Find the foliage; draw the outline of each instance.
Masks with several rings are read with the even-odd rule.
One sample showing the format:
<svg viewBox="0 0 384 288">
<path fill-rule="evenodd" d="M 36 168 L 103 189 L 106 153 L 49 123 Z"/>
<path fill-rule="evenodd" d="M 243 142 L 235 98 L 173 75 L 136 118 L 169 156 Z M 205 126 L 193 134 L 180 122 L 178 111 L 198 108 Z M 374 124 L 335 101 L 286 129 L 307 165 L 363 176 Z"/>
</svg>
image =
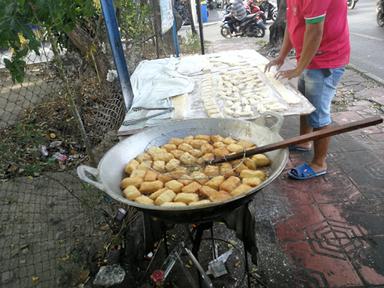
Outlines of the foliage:
<svg viewBox="0 0 384 288">
<path fill-rule="evenodd" d="M 148 4 L 142 3 L 138 1 L 132 0 L 120 0 L 116 5 L 119 9 L 119 23 L 121 27 L 125 37 L 129 40 L 134 42 L 141 41 L 146 39 L 154 34 L 152 27 L 152 23 L 151 19 L 152 9 Z"/>
<path fill-rule="evenodd" d="M 11 59 L 4 59 L 5 66 L 11 73 L 13 81 L 22 82 L 24 78 L 24 71 L 26 64 L 24 59 L 30 51 L 34 51 L 38 56 L 42 40 L 36 30 L 53 33 L 59 40 L 59 44 L 66 45 L 66 39 L 65 34 L 73 29 L 75 25 L 92 17 L 96 13 L 97 9 L 92 0 L 2 0 L 0 7 L 0 48 L 12 48 L 12 55 Z"/>
</svg>

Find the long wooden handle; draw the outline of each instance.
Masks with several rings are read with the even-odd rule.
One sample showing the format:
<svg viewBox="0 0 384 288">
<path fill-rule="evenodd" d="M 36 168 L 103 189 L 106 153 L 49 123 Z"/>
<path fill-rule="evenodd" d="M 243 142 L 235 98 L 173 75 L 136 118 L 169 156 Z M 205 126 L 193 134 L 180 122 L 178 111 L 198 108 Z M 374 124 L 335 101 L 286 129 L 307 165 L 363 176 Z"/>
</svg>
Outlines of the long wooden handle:
<svg viewBox="0 0 384 288">
<path fill-rule="evenodd" d="M 210 164 L 215 164 L 235 160 L 240 159 L 244 157 L 248 157 L 253 155 L 273 151 L 279 149 L 286 148 L 290 146 L 315 140 L 336 135 L 355 130 L 379 124 L 383 122 L 383 118 L 376 116 L 338 126 L 334 126 L 313 132 L 303 135 L 291 138 L 275 143 L 247 150 L 245 152 L 236 153 L 222 158 L 218 158 L 207 162 Z"/>
</svg>

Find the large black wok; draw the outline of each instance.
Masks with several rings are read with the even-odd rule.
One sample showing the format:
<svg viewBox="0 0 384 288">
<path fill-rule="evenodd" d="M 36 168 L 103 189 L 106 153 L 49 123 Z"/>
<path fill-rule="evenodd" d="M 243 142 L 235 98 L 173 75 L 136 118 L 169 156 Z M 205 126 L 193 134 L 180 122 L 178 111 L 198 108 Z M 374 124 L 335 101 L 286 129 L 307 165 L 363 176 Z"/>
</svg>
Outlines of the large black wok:
<svg viewBox="0 0 384 288">
<path fill-rule="evenodd" d="M 248 193 L 228 200 L 224 202 L 208 204 L 204 206 L 178 207 L 163 207 L 138 204 L 123 197 L 119 184 L 124 174 L 124 167 L 127 163 L 145 150 L 152 146 L 164 145 L 171 137 L 184 137 L 190 135 L 205 134 L 212 135 L 217 134 L 250 141 L 259 146 L 281 141 L 282 137 L 278 134 L 282 123 L 282 118 L 278 117 L 276 123 L 270 127 L 265 126 L 267 116 L 263 116 L 253 122 L 231 119 L 198 119 L 178 121 L 171 121 L 164 126 L 151 128 L 130 137 L 117 144 L 108 151 L 101 160 L 97 168 L 93 168 L 85 165 L 79 166 L 77 170 L 79 177 L 84 181 L 107 193 L 112 198 L 122 203 L 127 204 L 153 216 L 176 223 L 187 222 L 202 222 L 213 219 L 231 211 L 249 201 L 259 191 L 278 177 L 286 165 L 288 157 L 288 149 L 282 149 L 266 153 L 272 161 L 270 175 L 266 181 Z"/>
</svg>

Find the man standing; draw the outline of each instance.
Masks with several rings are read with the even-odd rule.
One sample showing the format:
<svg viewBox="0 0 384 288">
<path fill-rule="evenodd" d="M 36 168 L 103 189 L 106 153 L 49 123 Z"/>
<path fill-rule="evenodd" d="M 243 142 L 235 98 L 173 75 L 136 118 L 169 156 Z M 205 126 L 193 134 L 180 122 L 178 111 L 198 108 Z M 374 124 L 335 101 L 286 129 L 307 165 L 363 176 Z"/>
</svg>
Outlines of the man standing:
<svg viewBox="0 0 384 288">
<path fill-rule="evenodd" d="M 347 5 L 345 0 L 287 0 L 287 23 L 283 43 L 278 57 L 266 65 L 266 72 L 275 64 L 279 69 L 283 64 L 285 59 L 291 49 L 296 48 L 297 65 L 295 69 L 277 72 L 276 77 L 289 79 L 300 76 L 299 80 L 298 89 L 312 104 L 317 109 L 308 116 L 300 116 L 300 135 L 316 130 L 324 129 L 331 124 L 330 109 L 332 99 L 336 92 L 336 87 L 344 72 L 344 66 L 349 63 L 350 53 L 349 31 L 347 17 Z M 287 173 L 291 178 L 303 180 L 326 174 L 327 170 L 326 158 L 329 146 L 330 138 L 324 138 L 314 141 L 313 145 L 314 151 L 314 157 L 309 164 L 305 163 L 292 169 Z M 299 146 L 291 147 L 296 151 L 307 151 L 311 149 L 311 143 L 306 143 Z"/>
</svg>

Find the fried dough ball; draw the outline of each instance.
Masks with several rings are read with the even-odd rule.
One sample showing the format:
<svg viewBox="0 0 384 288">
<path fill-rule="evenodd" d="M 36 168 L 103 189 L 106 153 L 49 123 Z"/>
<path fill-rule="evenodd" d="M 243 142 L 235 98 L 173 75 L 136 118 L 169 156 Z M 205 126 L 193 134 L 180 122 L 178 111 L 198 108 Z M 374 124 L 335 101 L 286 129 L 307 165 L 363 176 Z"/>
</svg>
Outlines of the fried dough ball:
<svg viewBox="0 0 384 288">
<path fill-rule="evenodd" d="M 176 144 L 172 144 L 168 143 L 170 144 L 166 144 L 162 146 L 169 152 L 171 152 L 173 150 L 177 149 L 177 148 Z"/>
<path fill-rule="evenodd" d="M 172 202 L 176 195 L 171 189 L 170 191 L 169 189 L 165 191 L 158 196 L 155 201 L 155 204 L 159 206 L 167 202 Z"/>
<path fill-rule="evenodd" d="M 151 155 L 145 152 L 144 152 L 140 154 L 135 158 L 138 162 L 142 163 L 140 162 L 142 162 L 146 160 L 148 160 L 152 161 L 152 159 Z"/>
<path fill-rule="evenodd" d="M 185 152 L 180 150 L 176 149 L 169 152 L 176 158 L 179 159 L 184 153 Z"/>
<path fill-rule="evenodd" d="M 213 150 L 213 154 L 217 157 L 224 157 L 229 154 L 231 153 L 224 147 L 220 148 L 217 148 Z"/>
<path fill-rule="evenodd" d="M 147 171 L 145 168 L 145 170 L 143 169 L 135 169 L 135 171 L 134 169 L 130 175 L 130 177 L 137 177 L 144 178 L 145 175 Z"/>
<path fill-rule="evenodd" d="M 178 146 L 178 150 L 185 151 L 183 152 L 188 152 L 194 149 L 192 146 L 186 143 L 183 143 Z"/>
<path fill-rule="evenodd" d="M 168 190 L 168 188 L 164 187 L 166 188 L 162 188 L 154 192 L 149 195 L 149 198 L 153 200 L 156 200 L 157 196 L 158 197 L 164 192 Z"/>
<path fill-rule="evenodd" d="M 165 169 L 168 171 L 172 171 L 176 169 L 176 168 L 180 166 L 180 160 L 176 159 L 172 159 L 165 165 Z"/>
<path fill-rule="evenodd" d="M 213 202 L 221 202 L 229 199 L 233 197 L 227 192 L 225 191 L 214 191 L 216 192 L 211 193 L 209 197 L 209 199 Z"/>
<path fill-rule="evenodd" d="M 221 184 L 224 182 L 225 178 L 224 176 L 220 175 L 215 177 L 214 177 L 207 182 L 206 181 L 205 186 L 208 186 L 214 189 L 218 190 Z"/>
<path fill-rule="evenodd" d="M 170 139 L 169 144 L 175 144 L 177 146 L 183 143 L 184 141 L 183 139 L 179 138 L 171 138 L 171 141 Z"/>
<path fill-rule="evenodd" d="M 134 200 L 142 194 L 140 192 L 135 186 L 131 185 L 127 187 L 123 190 L 123 196 L 129 200 Z"/>
<path fill-rule="evenodd" d="M 252 170 L 256 170 L 257 166 L 255 161 L 249 158 L 245 158 L 243 162 L 245 166 L 247 166 L 248 169 Z"/>
<path fill-rule="evenodd" d="M 140 192 L 141 192 L 144 194 L 150 194 L 162 188 L 163 188 L 164 185 L 162 181 L 157 180 L 155 181 L 144 182 L 142 183 L 141 184 L 139 188 Z"/>
<path fill-rule="evenodd" d="M 234 169 L 233 168 L 231 164 L 232 163 L 225 162 L 220 165 L 220 175 L 222 175 L 226 177 L 232 176 L 235 175 Z"/>
<path fill-rule="evenodd" d="M 243 178 L 242 181 L 243 184 L 246 184 L 253 187 L 256 187 L 262 183 L 262 180 L 260 178 L 256 177 L 249 177 L 247 178 Z"/>
<path fill-rule="evenodd" d="M 220 186 L 220 190 L 224 190 L 228 192 L 230 192 L 236 188 L 240 183 L 241 182 L 240 178 L 233 176 L 231 176 L 223 182 Z"/>
<path fill-rule="evenodd" d="M 211 137 L 212 136 L 206 135 L 197 135 L 193 138 L 197 139 L 202 140 L 208 141 L 206 142 L 210 141 Z"/>
<path fill-rule="evenodd" d="M 205 198 L 209 198 L 211 196 L 209 195 L 218 191 L 208 186 L 202 186 L 201 188 L 200 186 L 198 193 L 199 191 L 199 194 Z"/>
<path fill-rule="evenodd" d="M 159 160 L 157 160 L 153 162 L 153 169 L 159 172 L 165 172 L 165 161 Z"/>
<path fill-rule="evenodd" d="M 194 182 L 191 183 L 183 187 L 181 191 L 185 193 L 196 193 L 199 189 L 201 187 L 201 183 L 200 185 L 199 183 L 194 181 Z"/>
<path fill-rule="evenodd" d="M 125 167 L 124 170 L 127 175 L 130 175 L 134 169 L 135 170 L 138 167 L 140 163 L 136 160 L 135 159 L 131 160 Z"/>
<path fill-rule="evenodd" d="M 170 189 L 176 193 L 182 192 L 181 191 L 182 187 L 184 187 L 184 185 L 178 181 L 176 180 L 172 180 L 170 181 L 166 183 L 165 182 L 165 187 L 169 188 Z"/>
<path fill-rule="evenodd" d="M 234 139 L 230 137 L 227 137 L 223 139 L 223 143 L 227 145 L 233 144 L 236 143 L 236 139 L 235 141 Z"/>
<path fill-rule="evenodd" d="M 221 136 L 219 135 L 212 135 L 210 138 L 211 141 L 214 142 L 221 142 L 225 139 Z"/>
<path fill-rule="evenodd" d="M 136 198 L 135 197 L 135 202 L 146 205 L 153 205 L 154 203 L 154 201 L 148 197 L 144 195 L 142 195 L 140 196 Z"/>
<path fill-rule="evenodd" d="M 180 157 L 180 161 L 184 164 L 187 165 L 191 165 L 195 164 L 197 159 L 189 153 L 188 152 L 184 152 L 184 154 Z"/>
<path fill-rule="evenodd" d="M 192 202 L 196 202 L 200 199 L 199 198 L 198 194 L 194 193 L 178 193 L 174 199 L 175 202 L 183 202 L 187 204 L 191 203 Z"/>
<path fill-rule="evenodd" d="M 240 185 L 230 192 L 230 193 L 232 196 L 236 196 L 244 194 L 248 192 L 252 189 L 252 187 L 246 184 L 240 184 Z"/>
<path fill-rule="evenodd" d="M 124 189 L 129 186 L 132 185 L 138 188 L 141 184 L 143 181 L 143 179 L 139 177 L 126 177 L 121 181 L 120 186 L 123 190 Z"/>
<path fill-rule="evenodd" d="M 258 167 L 262 167 L 270 165 L 271 163 L 270 159 L 265 155 L 263 154 L 257 154 L 253 156 L 252 157 L 252 161 L 253 159 Z"/>
<path fill-rule="evenodd" d="M 201 150 L 203 154 L 211 153 L 212 152 L 214 148 L 211 144 L 207 143 L 205 144 L 204 144 L 200 147 L 200 151 Z"/>
<path fill-rule="evenodd" d="M 215 148 L 223 148 L 227 146 L 227 145 L 222 142 L 214 142 L 213 145 Z"/>
<path fill-rule="evenodd" d="M 144 181 L 153 181 L 157 180 L 158 175 L 159 173 L 155 171 L 151 170 L 147 170 L 145 175 L 144 177 Z"/>
<path fill-rule="evenodd" d="M 209 145 L 207 140 L 195 139 L 193 140 L 191 140 L 190 143 L 191 146 L 196 149 L 200 149 L 203 145 Z"/>
<path fill-rule="evenodd" d="M 202 156 L 203 154 L 203 152 L 202 151 L 197 149 L 194 149 L 189 152 L 189 153 L 196 158 L 198 158 Z"/>
<path fill-rule="evenodd" d="M 246 169 L 242 171 L 241 170 L 240 177 L 242 178 L 257 177 L 263 180 L 266 178 L 266 173 L 264 171 L 260 170 L 252 170 Z"/>
<path fill-rule="evenodd" d="M 240 145 L 232 143 L 233 144 L 229 144 L 227 147 L 228 151 L 236 153 L 241 152 L 245 151 L 244 150 L 244 148 Z"/>
<path fill-rule="evenodd" d="M 255 146 L 253 143 L 243 140 L 241 140 L 236 143 L 241 146 L 245 149 L 248 149 Z"/>
<path fill-rule="evenodd" d="M 203 173 L 199 171 L 195 171 L 191 173 L 191 176 L 194 180 L 203 185 L 205 183 L 209 180 L 207 176 Z"/>
<path fill-rule="evenodd" d="M 207 165 L 204 170 L 204 174 L 211 177 L 216 176 L 218 176 L 220 172 L 218 166 L 211 165 Z"/>
<path fill-rule="evenodd" d="M 161 174 L 159 174 L 157 179 L 163 183 L 169 182 L 170 181 L 174 179 L 167 173 L 165 174 L 159 173 Z"/>
</svg>

